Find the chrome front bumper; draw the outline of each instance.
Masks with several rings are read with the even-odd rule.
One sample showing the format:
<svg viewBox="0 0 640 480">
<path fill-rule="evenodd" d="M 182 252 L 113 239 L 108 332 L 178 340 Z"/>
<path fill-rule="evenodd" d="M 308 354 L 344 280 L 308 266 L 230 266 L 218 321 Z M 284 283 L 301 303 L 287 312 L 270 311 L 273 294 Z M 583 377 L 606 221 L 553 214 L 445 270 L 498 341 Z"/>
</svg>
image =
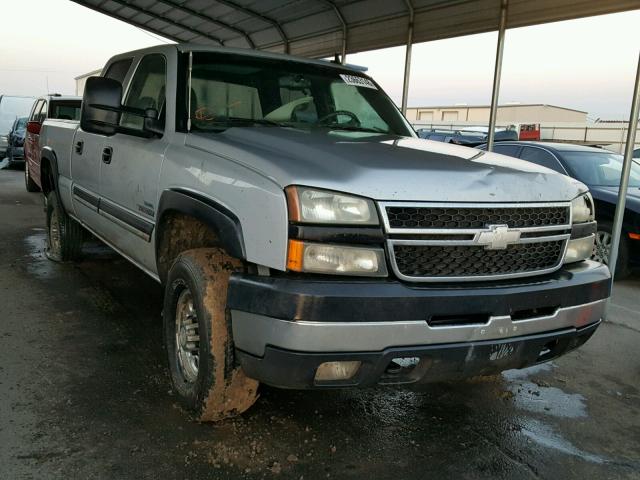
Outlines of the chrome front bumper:
<svg viewBox="0 0 640 480">
<path fill-rule="evenodd" d="M 233 336 L 236 348 L 255 356 L 262 357 L 267 346 L 302 352 L 363 352 L 380 351 L 393 347 L 421 346 L 506 339 L 568 329 L 579 329 L 604 319 L 607 299 L 602 299 L 588 303 L 557 309 L 553 314 L 513 321 L 511 316 L 493 316 L 484 324 L 446 326 L 429 326 L 425 320 L 361 322 L 330 322 L 288 321 L 232 309 Z"/>
</svg>

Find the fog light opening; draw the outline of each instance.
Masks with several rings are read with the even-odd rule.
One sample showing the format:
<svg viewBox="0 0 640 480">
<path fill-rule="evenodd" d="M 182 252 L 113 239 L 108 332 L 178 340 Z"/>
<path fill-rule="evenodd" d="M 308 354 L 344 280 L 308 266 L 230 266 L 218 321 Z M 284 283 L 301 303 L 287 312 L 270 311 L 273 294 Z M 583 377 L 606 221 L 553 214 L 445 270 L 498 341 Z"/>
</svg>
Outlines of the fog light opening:
<svg viewBox="0 0 640 480">
<path fill-rule="evenodd" d="M 552 353 L 558 344 L 558 340 L 553 340 L 544 345 L 544 346 L 541 350 L 538 356 L 538 359 L 548 356 Z"/>
<path fill-rule="evenodd" d="M 384 372 L 389 375 L 396 375 L 402 373 L 408 373 L 412 371 L 418 364 L 420 362 L 420 358 L 416 357 L 399 357 L 395 358 L 390 362 Z"/>
<path fill-rule="evenodd" d="M 335 362 L 326 362 L 319 365 L 316 371 L 315 378 L 316 381 L 325 381 L 348 380 L 354 377 L 361 365 L 361 361 L 337 361 Z"/>
</svg>

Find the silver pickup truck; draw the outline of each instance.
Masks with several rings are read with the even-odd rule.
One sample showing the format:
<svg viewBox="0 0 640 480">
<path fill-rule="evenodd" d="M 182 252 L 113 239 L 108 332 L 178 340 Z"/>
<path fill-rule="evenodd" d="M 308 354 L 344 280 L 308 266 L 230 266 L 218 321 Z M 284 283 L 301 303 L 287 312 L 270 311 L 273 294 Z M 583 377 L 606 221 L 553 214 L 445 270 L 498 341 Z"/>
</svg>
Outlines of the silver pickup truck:
<svg viewBox="0 0 640 480">
<path fill-rule="evenodd" d="M 583 344 L 600 325 L 611 286 L 607 267 L 590 260 L 595 229 L 593 202 L 584 184 L 532 164 L 488 152 L 419 139 L 389 97 L 361 70 L 333 63 L 253 51 L 185 45 L 165 45 L 115 56 L 107 63 L 101 76 L 87 80 L 80 124 L 47 119 L 42 129 L 41 150 L 43 191 L 47 199 L 48 255 L 59 262 L 78 259 L 86 229 L 162 284 L 165 290 L 163 316 L 166 348 L 173 385 L 185 405 L 201 420 L 216 420 L 243 412 L 256 400 L 258 382 L 295 389 L 355 387 L 433 382 L 489 374 L 551 360 Z"/>
</svg>

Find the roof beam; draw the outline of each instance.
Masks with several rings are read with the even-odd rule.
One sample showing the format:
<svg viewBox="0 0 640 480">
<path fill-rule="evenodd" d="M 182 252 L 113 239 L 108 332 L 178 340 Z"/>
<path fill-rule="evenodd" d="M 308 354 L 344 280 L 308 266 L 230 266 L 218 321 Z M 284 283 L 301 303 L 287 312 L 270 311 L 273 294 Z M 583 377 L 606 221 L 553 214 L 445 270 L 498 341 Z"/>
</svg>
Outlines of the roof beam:
<svg viewBox="0 0 640 480">
<path fill-rule="evenodd" d="M 216 37 L 188 26 L 170 19 L 165 18 L 158 14 L 156 14 L 138 6 L 130 3 L 124 0 L 108 0 L 110 1 L 131 9 L 137 12 L 151 17 L 157 19 L 174 26 L 191 32 L 199 36 L 207 38 L 223 45 L 223 41 Z"/>
<path fill-rule="evenodd" d="M 277 30 L 283 41 L 285 49 L 285 53 L 290 53 L 290 43 L 288 38 L 283 29 L 281 24 L 277 21 L 271 18 L 253 10 L 238 4 L 233 1 L 227 0 L 214 0 L 218 3 L 222 4 L 247 15 L 261 20 L 273 26 Z"/>
<path fill-rule="evenodd" d="M 337 17 L 342 25 L 342 45 L 341 60 L 341 64 L 345 64 L 347 48 L 347 34 L 348 30 L 347 23 L 345 19 L 337 5 L 331 0 L 323 0 L 323 2 L 331 7 L 334 11 Z"/>
<path fill-rule="evenodd" d="M 156 0 L 159 2 L 164 4 L 200 19 L 204 21 L 213 23 L 219 26 L 234 32 L 244 37 L 251 49 L 256 49 L 255 44 L 247 32 L 215 18 L 188 7 L 179 4 L 172 0 Z"/>
</svg>

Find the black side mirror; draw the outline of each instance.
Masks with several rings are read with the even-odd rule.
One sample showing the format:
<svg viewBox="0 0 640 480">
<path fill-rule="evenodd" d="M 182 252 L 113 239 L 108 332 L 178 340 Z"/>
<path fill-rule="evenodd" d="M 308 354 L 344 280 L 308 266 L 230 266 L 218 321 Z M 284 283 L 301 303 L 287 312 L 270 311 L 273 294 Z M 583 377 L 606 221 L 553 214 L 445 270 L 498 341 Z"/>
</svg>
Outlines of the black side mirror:
<svg viewBox="0 0 640 480">
<path fill-rule="evenodd" d="M 122 86 L 119 81 L 103 77 L 89 77 L 86 82 L 82 104 L 80 125 L 83 131 L 109 136 L 111 136 L 117 133 L 121 114 Z"/>
</svg>

